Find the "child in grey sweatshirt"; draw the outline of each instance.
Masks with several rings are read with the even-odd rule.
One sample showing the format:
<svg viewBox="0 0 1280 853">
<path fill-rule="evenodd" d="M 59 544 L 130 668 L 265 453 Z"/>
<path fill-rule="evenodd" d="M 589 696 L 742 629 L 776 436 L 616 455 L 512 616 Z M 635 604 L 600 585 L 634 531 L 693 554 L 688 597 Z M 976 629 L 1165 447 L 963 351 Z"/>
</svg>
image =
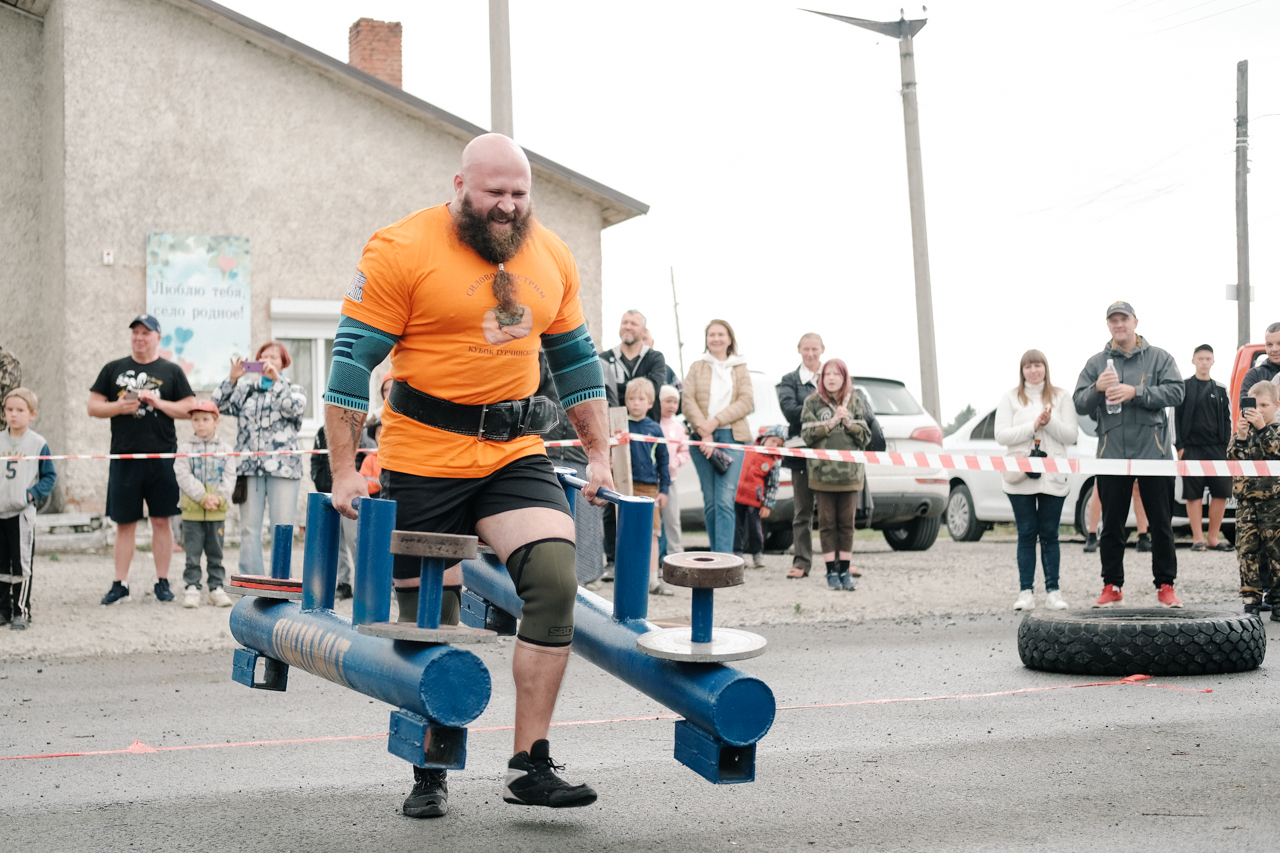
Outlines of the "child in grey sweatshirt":
<svg viewBox="0 0 1280 853">
<path fill-rule="evenodd" d="M 50 450 L 44 438 L 28 427 L 37 414 L 38 402 L 35 393 L 20 386 L 10 391 L 2 402 L 8 429 L 0 434 L 0 567 L 0 625 L 9 624 L 12 630 L 26 630 L 31 620 L 30 603 L 34 545 L 35 503 L 51 494 L 57 475 L 52 461 L 17 457 L 50 456 Z"/>
</svg>

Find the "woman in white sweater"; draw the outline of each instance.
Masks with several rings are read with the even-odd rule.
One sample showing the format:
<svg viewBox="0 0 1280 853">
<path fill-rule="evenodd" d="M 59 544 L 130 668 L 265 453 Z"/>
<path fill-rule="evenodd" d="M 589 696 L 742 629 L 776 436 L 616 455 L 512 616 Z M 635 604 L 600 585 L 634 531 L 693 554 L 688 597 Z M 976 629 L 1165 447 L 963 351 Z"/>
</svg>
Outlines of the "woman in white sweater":
<svg viewBox="0 0 1280 853">
<path fill-rule="evenodd" d="M 1033 349 L 1021 356 L 1019 385 L 1005 394 L 997 407 L 994 432 L 996 441 L 1006 446 L 1009 456 L 1030 456 L 1036 447 L 1047 457 L 1066 457 L 1067 447 L 1076 442 L 1078 431 L 1077 415 L 1069 391 L 1051 385 L 1046 357 L 1041 351 Z M 1068 606 L 1059 593 L 1060 548 L 1058 534 L 1064 501 L 1070 489 L 1065 474 L 1005 472 L 1003 487 L 1012 505 L 1018 534 L 1017 555 L 1021 592 L 1014 606 L 1014 610 L 1029 610 L 1035 607 L 1033 591 L 1036 557 L 1036 543 L 1039 538 L 1048 608 L 1065 610 Z"/>
</svg>

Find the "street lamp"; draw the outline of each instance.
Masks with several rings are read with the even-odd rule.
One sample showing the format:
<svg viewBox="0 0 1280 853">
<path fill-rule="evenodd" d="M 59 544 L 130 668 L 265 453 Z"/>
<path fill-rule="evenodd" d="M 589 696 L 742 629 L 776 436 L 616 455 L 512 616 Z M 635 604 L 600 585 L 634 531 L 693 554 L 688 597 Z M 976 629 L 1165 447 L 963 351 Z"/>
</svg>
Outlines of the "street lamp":
<svg viewBox="0 0 1280 853">
<path fill-rule="evenodd" d="M 913 37 L 926 24 L 926 19 L 908 20 L 903 17 L 897 22 L 879 22 L 809 10 L 803 10 L 899 39 L 909 194 L 917 315 L 918 341 L 923 401 L 925 408 L 939 424 L 943 424 L 941 416 L 926 227 L 913 44 Z"/>
</svg>

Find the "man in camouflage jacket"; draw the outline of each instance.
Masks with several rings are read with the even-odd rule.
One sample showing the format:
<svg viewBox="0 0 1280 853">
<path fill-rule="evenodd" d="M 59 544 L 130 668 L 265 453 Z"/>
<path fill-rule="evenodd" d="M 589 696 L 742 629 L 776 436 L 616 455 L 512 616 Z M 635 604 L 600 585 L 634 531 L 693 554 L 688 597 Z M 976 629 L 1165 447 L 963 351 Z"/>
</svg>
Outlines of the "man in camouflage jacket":
<svg viewBox="0 0 1280 853">
<path fill-rule="evenodd" d="M 0 347 L 0 401 L 12 390 L 21 385 L 21 370 L 19 361 L 12 354 Z M 2 409 L 0 409 L 0 430 L 7 429 L 7 424 L 4 417 Z"/>
<path fill-rule="evenodd" d="M 1280 477 L 1234 477 L 1233 491 L 1238 503 L 1235 517 L 1236 543 L 1239 560 L 1241 584 L 1240 592 L 1246 613 L 1257 613 L 1262 599 L 1262 584 L 1260 580 L 1260 559 L 1265 554 L 1271 566 L 1280 565 Z M 1227 448 L 1226 457 L 1230 460 L 1280 460 L 1280 427 L 1274 421 L 1280 389 L 1266 381 L 1255 385 L 1248 394 L 1256 400 L 1256 408 L 1245 409 Z M 1280 621 L 1275 614 L 1280 612 L 1280 591 L 1273 588 L 1267 593 L 1267 602 L 1273 605 L 1273 620 Z"/>
</svg>

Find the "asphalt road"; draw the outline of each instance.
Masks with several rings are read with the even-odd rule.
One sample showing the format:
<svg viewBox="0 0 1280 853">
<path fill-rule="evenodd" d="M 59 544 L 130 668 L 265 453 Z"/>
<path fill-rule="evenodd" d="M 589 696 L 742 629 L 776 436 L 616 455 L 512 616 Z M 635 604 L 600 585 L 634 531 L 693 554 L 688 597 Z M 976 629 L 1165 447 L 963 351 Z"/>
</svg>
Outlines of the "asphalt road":
<svg viewBox="0 0 1280 853">
<path fill-rule="evenodd" d="M 965 698 L 935 697 L 1070 686 L 1093 680 L 1023 669 L 1015 651 L 1016 617 L 985 617 L 763 628 L 772 651 L 742 667 L 770 683 L 782 710 L 759 750 L 754 784 L 712 787 L 672 759 L 672 721 L 596 722 L 553 729 L 552 752 L 571 780 L 592 782 L 601 799 L 591 808 L 555 812 L 508 806 L 499 800 L 500 779 L 510 747 L 509 725 L 512 706 L 509 641 L 483 654 L 495 680 L 493 703 L 470 732 L 468 770 L 450 773 L 451 814 L 437 821 L 414 821 L 397 813 L 410 784 L 409 767 L 385 751 L 388 707 L 294 669 L 287 694 L 252 691 L 230 681 L 230 654 L 143 654 L 60 663 L 0 662 L 0 756 L 125 749 L 135 740 L 164 751 L 0 761 L 0 837 L 6 850 L 484 851 L 671 850 L 1159 850 L 1276 850 L 1280 765 L 1274 758 L 1280 685 L 1270 665 L 1243 675 L 1160 680 L 1181 690 L 1117 684 Z M 662 713 L 657 705 L 575 657 L 556 718 L 562 721 L 597 721 Z M 928 698 L 787 711 L 789 706 Z M 265 745 L 229 745 L 268 740 L 300 741 Z"/>
</svg>

